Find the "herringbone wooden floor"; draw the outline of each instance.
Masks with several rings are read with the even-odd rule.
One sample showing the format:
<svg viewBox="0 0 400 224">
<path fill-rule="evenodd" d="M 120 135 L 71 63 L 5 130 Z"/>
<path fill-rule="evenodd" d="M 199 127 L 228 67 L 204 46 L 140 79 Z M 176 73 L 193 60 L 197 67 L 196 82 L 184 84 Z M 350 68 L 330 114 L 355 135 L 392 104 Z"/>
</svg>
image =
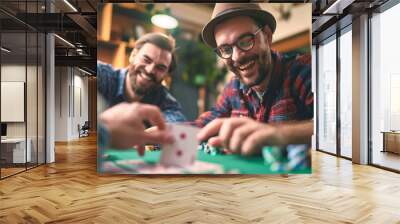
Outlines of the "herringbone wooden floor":
<svg viewBox="0 0 400 224">
<path fill-rule="evenodd" d="M 0 181 L 0 223 L 172 223 L 374 223 L 400 223 L 400 175 L 368 166 L 351 165 L 351 162 L 318 152 L 313 152 L 313 175 L 294 175 L 287 178 L 279 176 L 156 176 L 98 176 L 96 172 L 96 149 L 95 138 L 91 137 L 80 141 L 56 145 L 56 163 L 40 167 L 7 179 Z"/>
</svg>

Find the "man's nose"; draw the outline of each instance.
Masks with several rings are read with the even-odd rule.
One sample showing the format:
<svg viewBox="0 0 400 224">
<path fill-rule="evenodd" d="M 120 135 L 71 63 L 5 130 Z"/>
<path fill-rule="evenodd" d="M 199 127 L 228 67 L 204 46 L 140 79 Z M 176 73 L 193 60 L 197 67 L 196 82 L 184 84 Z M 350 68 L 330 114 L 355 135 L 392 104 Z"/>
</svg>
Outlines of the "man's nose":
<svg viewBox="0 0 400 224">
<path fill-rule="evenodd" d="M 147 74 L 153 74 L 154 72 L 155 67 L 154 63 L 153 63 L 146 65 L 145 69 Z"/>
<path fill-rule="evenodd" d="M 237 47 L 235 46 L 233 46 L 232 53 L 232 57 L 231 57 L 234 62 L 238 62 L 238 61 L 242 56 L 244 52 L 245 51 L 243 51 Z"/>
</svg>

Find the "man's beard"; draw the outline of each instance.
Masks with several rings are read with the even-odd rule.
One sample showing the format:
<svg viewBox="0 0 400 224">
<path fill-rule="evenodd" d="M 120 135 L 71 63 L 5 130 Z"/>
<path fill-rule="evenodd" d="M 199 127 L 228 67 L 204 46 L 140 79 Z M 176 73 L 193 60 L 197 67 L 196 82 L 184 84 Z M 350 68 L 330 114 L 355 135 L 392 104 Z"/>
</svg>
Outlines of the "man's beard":
<svg viewBox="0 0 400 224">
<path fill-rule="evenodd" d="M 128 68 L 128 74 L 130 77 L 130 85 L 132 89 L 136 96 L 142 97 L 156 90 L 161 85 L 161 81 L 157 81 L 154 74 L 148 74 L 143 67 L 137 69 L 134 65 L 130 64 Z M 141 74 L 139 73 L 143 73 L 152 79 L 152 84 L 146 88 L 137 84 L 137 77 Z"/>
<path fill-rule="evenodd" d="M 263 50 L 260 54 L 256 54 L 250 55 L 241 59 L 239 62 L 232 64 L 228 64 L 228 69 L 234 73 L 241 81 L 242 83 L 246 84 L 246 86 L 251 87 L 259 85 L 266 79 L 271 75 L 272 67 L 272 61 L 271 52 L 269 48 Z M 258 70 L 256 79 L 252 82 L 250 83 L 246 83 L 244 82 L 244 78 L 240 75 L 240 70 L 237 68 L 241 65 L 243 65 L 253 60 L 255 59 L 255 62 L 259 64 L 259 68 Z"/>
</svg>

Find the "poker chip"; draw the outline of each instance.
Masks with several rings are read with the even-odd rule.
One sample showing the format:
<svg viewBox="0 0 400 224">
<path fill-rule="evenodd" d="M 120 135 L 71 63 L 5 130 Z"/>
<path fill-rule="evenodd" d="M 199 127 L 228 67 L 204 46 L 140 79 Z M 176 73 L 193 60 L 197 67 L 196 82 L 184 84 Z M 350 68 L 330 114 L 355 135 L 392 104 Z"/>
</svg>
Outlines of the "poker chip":
<svg viewBox="0 0 400 224">
<path fill-rule="evenodd" d="M 287 148 L 288 155 L 287 153 L 288 161 L 288 167 L 290 170 L 294 170 L 305 169 L 310 166 L 310 160 L 309 162 L 308 152 L 309 146 L 306 144 L 302 144 L 300 145 L 288 145 Z"/>
<path fill-rule="evenodd" d="M 289 145 L 285 147 L 269 146 L 264 147 L 262 151 L 263 156 L 264 160 L 264 164 L 273 172 L 278 172 L 282 173 L 297 170 L 307 169 L 310 165 L 308 153 L 309 146 L 305 144 L 299 145 Z"/>
<path fill-rule="evenodd" d="M 152 145 L 145 145 L 145 150 L 148 151 L 154 151 L 154 146 Z"/>
<path fill-rule="evenodd" d="M 262 148 L 262 154 L 264 159 L 264 163 L 271 171 L 276 172 L 287 172 L 288 170 L 287 161 L 287 157 L 286 148 L 284 147 L 271 146 L 267 146 Z"/>
<path fill-rule="evenodd" d="M 270 170 L 273 172 L 286 173 L 288 170 L 287 163 L 282 163 L 274 162 L 276 163 L 272 163 L 270 166 Z"/>
<path fill-rule="evenodd" d="M 214 156 L 220 154 L 225 154 L 222 149 L 218 147 L 214 147 L 209 145 L 205 142 L 203 142 L 199 144 L 198 149 L 199 150 L 200 150 L 209 155 Z"/>
<path fill-rule="evenodd" d="M 159 144 L 152 144 L 148 145 L 145 145 L 145 150 L 148 151 L 157 151 L 161 150 L 161 145 Z"/>
</svg>

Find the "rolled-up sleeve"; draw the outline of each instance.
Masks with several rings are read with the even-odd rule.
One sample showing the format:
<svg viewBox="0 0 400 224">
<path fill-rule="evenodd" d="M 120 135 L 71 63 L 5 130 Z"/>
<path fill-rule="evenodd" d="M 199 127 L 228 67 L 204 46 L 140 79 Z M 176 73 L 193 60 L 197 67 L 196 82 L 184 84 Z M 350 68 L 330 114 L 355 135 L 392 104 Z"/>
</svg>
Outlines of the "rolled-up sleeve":
<svg viewBox="0 0 400 224">
<path fill-rule="evenodd" d="M 217 118 L 224 117 L 229 117 L 231 112 L 231 108 L 230 98 L 232 97 L 233 93 L 233 83 L 232 81 L 226 85 L 222 93 L 219 97 L 216 104 L 212 107 L 210 111 L 205 112 L 199 116 L 197 120 L 195 121 L 195 125 L 199 127 L 203 127 L 213 120 Z"/>
<path fill-rule="evenodd" d="M 164 100 L 160 106 L 160 110 L 161 110 L 165 118 L 166 122 L 171 122 L 169 123 L 178 122 L 184 122 L 188 120 L 186 118 L 182 111 L 182 107 L 181 106 L 177 101 L 170 93 L 166 93 L 166 96 Z"/>
</svg>

